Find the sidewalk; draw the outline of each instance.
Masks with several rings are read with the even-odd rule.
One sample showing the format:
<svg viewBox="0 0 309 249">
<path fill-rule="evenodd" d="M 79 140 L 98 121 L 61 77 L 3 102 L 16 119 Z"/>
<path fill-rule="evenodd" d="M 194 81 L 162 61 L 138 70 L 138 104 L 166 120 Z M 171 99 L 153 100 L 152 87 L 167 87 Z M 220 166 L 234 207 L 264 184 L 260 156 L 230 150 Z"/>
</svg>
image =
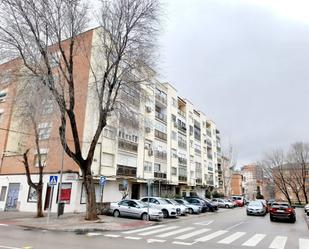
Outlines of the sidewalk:
<svg viewBox="0 0 309 249">
<path fill-rule="evenodd" d="M 126 230 L 134 228 L 139 228 L 152 225 L 160 224 L 160 222 L 150 221 L 145 221 L 133 219 L 121 218 L 115 218 L 111 216 L 100 215 L 99 220 L 93 221 L 85 221 L 83 213 L 78 214 L 68 213 L 61 216 L 57 218 L 56 214 L 51 214 L 48 224 L 47 223 L 47 217 L 39 218 L 34 218 L 36 213 L 28 212 L 0 212 L 0 224 L 9 225 L 13 225 L 22 227 L 30 229 L 37 229 L 57 231 L 62 231 L 84 233 L 88 232 L 101 231 L 119 231 Z"/>
</svg>

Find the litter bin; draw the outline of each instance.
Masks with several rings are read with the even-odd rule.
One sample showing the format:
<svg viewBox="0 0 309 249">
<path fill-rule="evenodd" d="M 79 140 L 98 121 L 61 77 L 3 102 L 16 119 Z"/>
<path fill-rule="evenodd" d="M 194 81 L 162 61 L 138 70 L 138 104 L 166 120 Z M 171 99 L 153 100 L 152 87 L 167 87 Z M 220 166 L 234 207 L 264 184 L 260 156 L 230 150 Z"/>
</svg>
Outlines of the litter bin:
<svg viewBox="0 0 309 249">
<path fill-rule="evenodd" d="M 64 210 L 65 203 L 64 202 L 60 202 L 59 204 L 58 202 L 58 218 L 61 214 L 62 216 L 64 212 Z"/>
</svg>

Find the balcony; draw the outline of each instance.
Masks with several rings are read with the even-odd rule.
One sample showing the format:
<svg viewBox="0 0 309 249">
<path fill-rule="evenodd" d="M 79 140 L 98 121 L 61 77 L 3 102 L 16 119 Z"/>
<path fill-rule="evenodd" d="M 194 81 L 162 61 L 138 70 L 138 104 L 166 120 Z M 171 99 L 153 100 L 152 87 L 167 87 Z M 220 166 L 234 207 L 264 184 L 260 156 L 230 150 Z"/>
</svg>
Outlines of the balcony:
<svg viewBox="0 0 309 249">
<path fill-rule="evenodd" d="M 211 153 L 207 153 L 208 160 L 209 159 L 211 159 L 212 161 L 213 157 Z"/>
<path fill-rule="evenodd" d="M 178 178 L 179 182 L 187 182 L 187 176 L 182 176 L 180 174 Z"/>
<path fill-rule="evenodd" d="M 131 167 L 122 165 L 117 165 L 117 171 L 116 175 L 119 176 L 123 176 L 136 177 L 136 169 L 135 167 Z"/>
<path fill-rule="evenodd" d="M 156 118 L 165 123 L 167 122 L 167 116 L 164 114 L 156 111 L 155 116 Z"/>
<path fill-rule="evenodd" d="M 167 153 L 165 151 L 161 151 L 155 150 L 155 151 L 154 155 L 156 159 L 165 160 L 167 160 Z"/>
<path fill-rule="evenodd" d="M 210 139 L 207 139 L 205 140 L 207 145 L 210 147 L 212 147 L 212 143 Z"/>
<path fill-rule="evenodd" d="M 197 178 L 196 180 L 196 184 L 202 184 L 202 179 L 201 178 Z"/>
<path fill-rule="evenodd" d="M 187 164 L 187 159 L 185 158 L 178 157 L 178 163 L 181 165 L 186 166 Z"/>
<path fill-rule="evenodd" d="M 160 102 L 165 105 L 167 104 L 167 97 L 156 93 L 155 97 L 157 101 L 158 100 Z"/>
<path fill-rule="evenodd" d="M 178 124 L 178 130 L 186 134 L 186 129 L 187 131 L 186 127 Z"/>
<path fill-rule="evenodd" d="M 167 178 L 167 174 L 163 172 L 154 172 L 154 178 L 165 179 Z"/>
<path fill-rule="evenodd" d="M 212 167 L 208 167 L 208 171 L 213 172 L 213 168 Z"/>
<path fill-rule="evenodd" d="M 155 137 L 162 140 L 167 141 L 167 134 L 157 130 L 155 130 Z"/>
<path fill-rule="evenodd" d="M 178 146 L 184 149 L 188 148 L 187 147 L 187 146 L 186 142 L 180 141 L 178 141 Z"/>
<path fill-rule="evenodd" d="M 133 152 L 137 153 L 138 149 L 138 144 L 128 141 L 120 139 L 119 138 L 118 145 L 119 149 L 131 152 Z"/>
<path fill-rule="evenodd" d="M 207 136 L 211 137 L 212 135 L 211 130 L 208 128 L 206 128 L 206 132 Z"/>
<path fill-rule="evenodd" d="M 178 113 L 181 117 L 186 118 L 186 113 L 183 111 L 178 109 Z"/>
</svg>

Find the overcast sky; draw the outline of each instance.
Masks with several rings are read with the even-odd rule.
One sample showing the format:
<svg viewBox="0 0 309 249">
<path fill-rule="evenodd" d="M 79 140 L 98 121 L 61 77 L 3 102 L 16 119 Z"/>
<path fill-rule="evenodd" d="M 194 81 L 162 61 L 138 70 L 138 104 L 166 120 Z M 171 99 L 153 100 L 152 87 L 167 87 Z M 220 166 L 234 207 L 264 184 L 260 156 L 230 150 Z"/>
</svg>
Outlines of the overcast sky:
<svg viewBox="0 0 309 249">
<path fill-rule="evenodd" d="M 165 30 L 160 39 L 160 56 L 159 69 L 162 80 L 168 81 L 178 89 L 180 95 L 190 100 L 210 118 L 215 121 L 222 134 L 223 143 L 226 148 L 230 142 L 237 152 L 238 166 L 259 160 L 267 150 L 278 147 L 287 148 L 289 144 L 298 141 L 309 141 L 309 1 L 259 0 L 165 0 L 166 21 L 164 23 Z"/>
</svg>

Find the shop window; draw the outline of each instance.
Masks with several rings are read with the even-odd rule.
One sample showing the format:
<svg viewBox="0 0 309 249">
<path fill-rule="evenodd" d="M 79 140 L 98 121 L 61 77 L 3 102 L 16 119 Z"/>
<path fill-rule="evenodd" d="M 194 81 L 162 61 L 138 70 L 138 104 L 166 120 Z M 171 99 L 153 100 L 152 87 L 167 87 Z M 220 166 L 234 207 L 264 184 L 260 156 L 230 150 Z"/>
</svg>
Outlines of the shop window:
<svg viewBox="0 0 309 249">
<path fill-rule="evenodd" d="M 0 202 L 3 202 L 5 199 L 7 188 L 7 186 L 2 186 L 0 194 Z"/>
</svg>

